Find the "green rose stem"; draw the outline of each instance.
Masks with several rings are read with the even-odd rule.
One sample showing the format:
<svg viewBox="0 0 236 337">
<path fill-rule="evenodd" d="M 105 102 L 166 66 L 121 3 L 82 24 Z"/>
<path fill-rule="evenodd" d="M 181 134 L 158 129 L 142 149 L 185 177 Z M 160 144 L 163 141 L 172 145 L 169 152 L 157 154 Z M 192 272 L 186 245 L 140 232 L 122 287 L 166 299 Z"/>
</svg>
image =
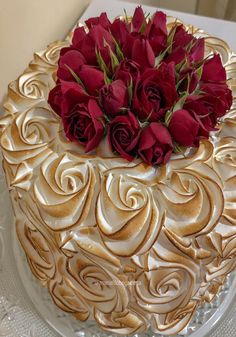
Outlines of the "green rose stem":
<svg viewBox="0 0 236 337">
<path fill-rule="evenodd" d="M 101 55 L 100 51 L 96 48 L 95 50 L 97 61 L 101 70 L 103 71 L 104 75 L 104 80 L 106 84 L 108 84 L 112 83 L 112 80 L 109 78 L 110 72 L 106 64 Z"/>
</svg>

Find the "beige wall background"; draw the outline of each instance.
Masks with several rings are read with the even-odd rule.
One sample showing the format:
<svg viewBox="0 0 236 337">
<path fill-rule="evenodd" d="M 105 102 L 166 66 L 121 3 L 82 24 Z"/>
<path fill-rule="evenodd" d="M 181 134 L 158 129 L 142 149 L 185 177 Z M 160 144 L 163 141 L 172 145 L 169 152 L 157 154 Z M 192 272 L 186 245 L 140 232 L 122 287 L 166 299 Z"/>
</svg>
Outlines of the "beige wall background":
<svg viewBox="0 0 236 337">
<path fill-rule="evenodd" d="M 236 0 L 142 0 L 138 2 L 153 6 L 162 7 L 168 9 L 177 10 L 185 12 L 191 13 L 223 19 L 236 21 Z M 137 2 L 136 0 L 127 0 L 130 2 Z"/>
<path fill-rule="evenodd" d="M 43 49 L 47 44 L 58 39 L 62 39 L 72 27 L 90 2 L 90 0 L 0 0 L 0 97 L 0 107 L 3 98 L 7 91 L 7 84 L 14 79 L 21 73 L 32 58 L 33 52 Z M 128 1 L 176 10 L 221 18 L 231 19 L 232 20 L 236 19 L 236 0 L 128 0 Z M 108 6 L 112 6 L 113 0 L 107 0 Z"/>
<path fill-rule="evenodd" d="M 0 0 L 0 90 L 0 106 L 7 89 L 7 84 L 21 74 L 31 59 L 34 51 L 38 51 L 45 48 L 46 45 L 58 39 L 62 39 L 74 25 L 79 17 L 88 5 L 89 0 Z"/>
</svg>

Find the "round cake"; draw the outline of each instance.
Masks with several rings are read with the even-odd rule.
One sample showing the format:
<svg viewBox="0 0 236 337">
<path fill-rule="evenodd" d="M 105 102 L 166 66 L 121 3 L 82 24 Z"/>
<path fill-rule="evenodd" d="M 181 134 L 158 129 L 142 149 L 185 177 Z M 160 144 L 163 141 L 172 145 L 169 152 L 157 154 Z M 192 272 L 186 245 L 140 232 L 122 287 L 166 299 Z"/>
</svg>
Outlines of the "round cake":
<svg viewBox="0 0 236 337">
<path fill-rule="evenodd" d="M 32 272 L 48 290 L 55 304 L 81 321 L 96 320 L 99 327 L 110 332 L 125 335 L 145 331 L 150 328 L 154 332 L 166 335 L 173 335 L 183 330 L 191 320 L 197 308 L 204 302 L 211 302 L 224 282 L 226 277 L 236 266 L 236 162 L 235 158 L 236 142 L 236 112 L 234 99 L 230 110 L 218 122 L 217 130 L 213 130 L 208 139 L 199 139 L 199 145 L 172 154 L 170 160 L 159 165 L 152 165 L 135 156 L 129 161 L 113 151 L 103 139 L 94 150 L 85 152 L 84 146 L 68 138 L 60 115 L 48 103 L 49 94 L 58 82 L 58 61 L 63 49 L 71 45 L 72 33 L 65 40 L 53 43 L 44 51 L 35 53 L 33 60 L 23 74 L 9 85 L 9 90 L 5 105 L 5 114 L 0 120 L 3 163 L 15 214 L 17 234 Z M 202 31 L 191 26 L 185 26 L 186 32 L 190 32 L 197 38 L 205 38 L 205 56 L 219 55 L 225 68 L 230 89 L 235 93 L 235 56 L 224 41 L 210 37 Z M 167 18 L 168 35 L 180 22 L 173 18 Z"/>
</svg>

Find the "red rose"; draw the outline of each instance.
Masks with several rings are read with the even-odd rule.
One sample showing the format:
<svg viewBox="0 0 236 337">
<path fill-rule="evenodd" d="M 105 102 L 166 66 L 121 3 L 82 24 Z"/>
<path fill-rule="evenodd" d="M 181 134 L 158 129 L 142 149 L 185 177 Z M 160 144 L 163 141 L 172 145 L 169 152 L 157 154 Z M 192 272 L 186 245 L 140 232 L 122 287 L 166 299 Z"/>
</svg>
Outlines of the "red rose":
<svg viewBox="0 0 236 337">
<path fill-rule="evenodd" d="M 149 19 L 147 23 L 143 10 L 141 7 L 137 7 L 134 14 L 132 19 L 132 23 L 131 27 L 133 28 L 133 33 L 140 33 L 143 28 L 143 34 L 148 40 L 153 50 L 155 55 L 166 49 L 167 45 L 167 36 L 166 15 L 162 12 L 156 12 L 151 19 Z"/>
<path fill-rule="evenodd" d="M 61 107 L 61 115 L 64 127 L 65 133 L 68 139 L 72 141 L 77 141 L 84 146 L 86 152 L 92 151 L 93 149 L 97 147 L 104 134 L 104 123 L 103 114 L 99 106 L 96 101 L 84 93 L 83 89 L 78 84 L 71 82 L 64 82 L 61 86 L 62 96 L 63 94 L 63 99 Z"/>
<path fill-rule="evenodd" d="M 127 21 L 117 18 L 112 24 L 104 12 L 98 17 L 91 18 L 86 21 L 87 28 L 81 27 L 74 30 L 71 47 L 61 49 L 57 74 L 58 78 L 57 85 L 49 93 L 48 102 L 54 111 L 61 116 L 65 132 L 69 140 L 77 141 L 84 146 L 86 151 L 91 151 L 97 147 L 104 134 L 107 125 L 108 138 L 111 148 L 129 161 L 138 155 L 147 163 L 151 165 L 165 164 L 169 159 L 174 148 L 173 141 L 182 146 L 198 146 L 200 139 L 209 137 L 209 132 L 215 130 L 218 121 L 230 108 L 232 104 L 232 93 L 226 82 L 226 72 L 222 64 L 220 56 L 216 54 L 204 61 L 204 38 L 199 39 L 188 33 L 183 25 L 177 24 L 168 36 L 166 20 L 166 14 L 157 11 L 152 17 L 146 16 L 140 6 L 136 8 L 132 19 Z M 177 100 L 180 105 L 179 109 L 173 112 L 167 128 L 164 124 L 166 112 L 170 113 L 175 110 Z M 189 97 L 181 95 L 188 90 Z"/>
<path fill-rule="evenodd" d="M 110 51 L 107 45 L 109 45 L 112 50 L 115 50 L 114 39 L 110 32 L 109 32 L 100 24 L 95 25 L 91 27 L 87 35 L 84 30 L 81 29 L 75 30 L 74 36 L 72 40 L 72 47 L 75 48 L 83 54 L 86 60 L 86 63 L 90 65 L 98 65 L 96 53 L 96 48 L 100 52 L 102 57 L 107 65 L 108 67 L 111 61 L 110 56 Z"/>
<path fill-rule="evenodd" d="M 95 49 L 95 43 L 91 36 L 88 35 L 85 31 L 83 27 L 80 27 L 75 30 L 74 35 L 72 41 L 72 47 L 77 49 L 77 50 L 83 54 L 86 59 L 86 63 L 92 65 L 97 65 L 97 59 Z"/>
<path fill-rule="evenodd" d="M 140 65 L 141 70 L 143 71 L 148 68 L 153 68 L 155 63 L 155 57 L 154 52 L 147 38 L 142 37 L 140 38 L 136 38 L 133 43 L 132 52 L 132 60 Z"/>
<path fill-rule="evenodd" d="M 205 41 L 204 38 L 197 38 L 199 39 L 194 38 L 194 41 L 189 53 L 189 56 L 190 62 L 194 62 L 196 63 L 203 60 L 204 58 Z"/>
<path fill-rule="evenodd" d="M 167 32 L 166 19 L 166 15 L 162 12 L 156 12 L 153 17 L 152 20 L 149 21 L 145 30 L 145 35 L 146 35 L 153 50 L 155 55 L 157 55 L 161 52 L 167 48 Z"/>
<path fill-rule="evenodd" d="M 213 57 L 205 61 L 204 65 L 203 66 L 203 70 L 201 78 L 201 81 L 208 82 L 225 82 L 226 80 L 226 72 L 224 67 L 223 67 L 221 59 L 219 55 L 217 54 L 216 53 Z"/>
<path fill-rule="evenodd" d="M 78 73 L 79 70 L 81 66 L 82 65 L 86 63 L 86 61 L 83 55 L 77 50 L 76 50 L 69 47 L 67 48 L 62 48 L 60 54 L 58 65 L 57 75 L 59 79 L 67 81 L 75 81 L 75 80 L 68 68 L 68 67 L 76 73 Z"/>
<path fill-rule="evenodd" d="M 92 66 L 84 65 L 82 65 L 77 73 L 79 77 L 83 83 L 87 92 L 91 95 L 96 96 L 98 96 L 99 92 L 99 91 L 103 86 L 105 84 L 104 79 L 104 73 L 96 67 Z"/>
<path fill-rule="evenodd" d="M 108 116 L 113 116 L 113 117 L 120 113 L 120 109 L 128 106 L 128 95 L 127 88 L 124 83 L 124 82 L 120 80 L 117 80 L 108 85 L 103 86 L 103 87 L 100 91 L 100 100 L 101 104 L 105 111 Z"/>
<path fill-rule="evenodd" d="M 84 27 L 82 26 L 83 27 L 79 27 L 74 30 L 72 40 L 72 47 L 77 48 L 75 49 L 79 49 L 82 42 L 85 38 L 86 38 L 87 34 Z"/>
<path fill-rule="evenodd" d="M 209 138 L 209 133 L 204 127 L 200 119 L 196 120 L 187 110 L 182 109 L 174 112 L 171 118 L 169 125 L 169 129 L 171 134 L 173 138 L 179 145 L 186 146 L 198 146 L 201 138 Z"/>
<path fill-rule="evenodd" d="M 199 88 L 205 93 L 201 95 L 192 95 L 187 98 L 185 103 L 184 108 L 197 116 L 201 119 L 201 122 L 207 130 L 211 131 L 215 130 L 215 126 L 218 118 L 224 116 L 230 108 L 232 104 L 232 93 L 226 84 L 206 83 Z"/>
<path fill-rule="evenodd" d="M 178 80 L 180 83 L 178 90 L 179 92 L 183 92 L 188 90 L 188 93 L 191 93 L 196 89 L 200 79 L 199 78 L 195 69 L 190 67 L 180 71 L 179 76 L 179 80 Z"/>
<path fill-rule="evenodd" d="M 188 33 L 183 25 L 181 24 L 182 25 L 178 25 L 176 28 L 173 39 L 173 47 L 174 49 L 179 47 L 180 46 L 184 47 L 188 45 L 189 45 L 189 43 L 193 41 L 194 37 L 193 35 Z"/>
<path fill-rule="evenodd" d="M 63 98 L 61 90 L 61 84 L 59 83 L 49 92 L 48 101 L 48 102 L 51 107 L 54 111 L 55 112 L 60 116 L 61 114 L 61 106 Z"/>
<path fill-rule="evenodd" d="M 124 59 L 120 64 L 117 69 L 115 75 L 115 79 L 119 79 L 123 81 L 127 86 L 130 85 L 131 79 L 132 79 L 133 84 L 133 88 L 138 81 L 140 77 L 140 68 L 138 64 L 133 61 L 128 59 Z"/>
<path fill-rule="evenodd" d="M 117 116 L 109 123 L 108 128 L 108 141 L 112 149 L 116 151 L 124 158 L 129 161 L 132 161 L 136 153 L 136 149 L 139 139 L 141 128 L 138 121 L 130 110 L 127 115 L 121 115 Z"/>
<path fill-rule="evenodd" d="M 173 145 L 171 137 L 167 128 L 161 124 L 154 122 L 150 123 L 148 127 L 144 128 L 141 134 L 139 144 L 138 152 L 143 161 L 151 165 L 156 165 L 165 164 L 170 158 L 171 154 L 173 150 Z"/>
<path fill-rule="evenodd" d="M 179 25 L 176 29 L 173 39 L 173 43 L 172 46 L 171 51 L 168 55 L 164 61 L 168 63 L 173 61 L 176 65 L 179 64 L 187 59 L 190 63 L 202 61 L 204 57 L 204 39 L 202 38 L 198 39 L 196 38 L 191 34 L 187 33 L 183 25 Z"/>
<path fill-rule="evenodd" d="M 164 115 L 165 111 L 173 106 L 178 97 L 176 90 L 174 63 L 167 65 L 163 62 L 158 69 L 151 69 L 144 72 L 141 76 L 140 82 L 135 93 L 133 103 L 133 107 L 137 114 L 140 120 L 144 120 L 157 121 Z"/>
<path fill-rule="evenodd" d="M 119 18 L 118 18 L 114 20 L 115 21 L 111 24 L 110 29 L 112 35 L 120 46 L 121 47 L 123 47 L 124 43 L 126 42 L 128 37 L 130 34 L 130 29 L 128 25 L 122 20 Z"/>
<path fill-rule="evenodd" d="M 89 18 L 89 19 L 85 21 L 86 26 L 90 29 L 90 28 L 99 24 L 100 25 L 107 30 L 108 30 L 111 24 L 111 23 L 108 18 L 106 13 L 104 12 L 98 17 Z"/>
<path fill-rule="evenodd" d="M 225 114 L 230 108 L 232 104 L 232 92 L 229 88 L 226 83 L 203 83 L 205 84 L 201 84 L 200 89 L 206 94 L 202 97 L 205 97 L 204 101 L 206 102 L 209 108 L 209 112 L 215 114 L 216 118 L 218 118 L 224 116 Z"/>
<path fill-rule="evenodd" d="M 57 75 L 60 80 L 68 81 L 72 81 L 76 82 L 76 79 L 72 73 L 72 70 L 82 81 L 86 90 L 90 95 L 97 96 L 100 89 L 104 84 L 104 74 L 101 70 L 96 67 L 84 64 L 86 63 L 84 58 L 80 52 L 76 50 L 72 50 L 69 48 L 63 48 L 61 56 L 59 60 L 59 65 Z"/>
<path fill-rule="evenodd" d="M 140 31 L 142 27 L 146 22 L 145 16 L 143 10 L 141 6 L 137 6 L 139 7 L 136 7 L 131 23 L 132 23 L 132 28 L 133 32 L 140 32 Z"/>
</svg>

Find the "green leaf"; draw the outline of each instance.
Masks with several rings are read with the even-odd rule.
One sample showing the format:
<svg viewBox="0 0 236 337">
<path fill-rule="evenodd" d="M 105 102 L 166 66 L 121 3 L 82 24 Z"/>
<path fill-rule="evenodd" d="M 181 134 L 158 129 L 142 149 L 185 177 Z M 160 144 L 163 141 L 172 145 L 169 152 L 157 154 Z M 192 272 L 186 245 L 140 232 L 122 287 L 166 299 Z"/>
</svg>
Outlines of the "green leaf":
<svg viewBox="0 0 236 337">
<path fill-rule="evenodd" d="M 173 41 L 176 30 L 178 26 L 177 22 L 171 29 L 168 35 L 167 40 L 167 45 L 171 47 L 170 52 L 172 52 Z"/>
<path fill-rule="evenodd" d="M 166 49 L 155 58 L 155 67 L 159 67 L 158 66 L 162 61 L 168 52 L 171 48 L 173 46 L 169 45 Z"/>
<path fill-rule="evenodd" d="M 189 74 L 187 76 L 187 91 L 186 89 L 187 93 L 189 93 L 190 86 L 191 80 L 191 78 Z"/>
<path fill-rule="evenodd" d="M 198 86 L 191 95 L 202 95 L 207 93 L 205 92 L 198 88 L 200 87 Z"/>
<path fill-rule="evenodd" d="M 176 87 L 176 91 L 178 91 L 179 87 L 183 82 L 185 80 L 184 76 L 177 84 Z"/>
<path fill-rule="evenodd" d="M 106 73 L 104 73 L 104 81 L 106 85 L 108 85 L 112 83 L 112 80 L 108 77 Z"/>
<path fill-rule="evenodd" d="M 104 80 L 106 84 L 109 84 L 113 81 L 109 78 L 108 74 L 110 74 L 110 72 L 105 63 L 101 55 L 100 50 L 99 52 L 97 48 L 95 49 L 97 61 L 101 70 L 103 71 L 104 75 Z"/>
<path fill-rule="evenodd" d="M 112 68 L 113 73 L 114 73 L 116 69 L 119 65 L 119 61 L 117 57 L 113 51 L 112 51 L 111 47 L 104 38 L 104 47 L 107 47 L 109 50 L 111 60 Z"/>
<path fill-rule="evenodd" d="M 79 77 L 68 65 L 64 64 L 64 65 L 68 70 L 72 76 L 73 76 L 77 83 L 78 83 L 85 89 L 84 85 L 82 81 Z"/>
<path fill-rule="evenodd" d="M 184 153 L 185 149 L 185 147 L 178 145 L 180 144 L 175 143 L 174 146 L 173 152 L 177 154 L 180 153 L 182 153 L 184 157 L 186 157 Z"/>
<path fill-rule="evenodd" d="M 188 65 L 188 63 L 187 59 L 184 59 L 184 60 L 180 62 L 180 63 L 175 66 L 176 72 L 179 73 L 184 66 L 187 65 Z"/>
<path fill-rule="evenodd" d="M 145 14 L 145 17 L 143 21 L 140 29 L 140 33 L 142 33 L 142 35 L 145 31 L 147 23 L 147 20 L 150 15 L 150 11 L 148 14 Z"/>
<path fill-rule="evenodd" d="M 129 104 L 130 105 L 131 105 L 133 97 L 133 80 L 131 76 L 130 82 L 127 89 L 128 90 Z"/>
<path fill-rule="evenodd" d="M 125 22 L 128 23 L 129 23 L 129 20 L 126 9 L 125 8 L 123 9 L 125 16 Z"/>
<path fill-rule="evenodd" d="M 169 110 L 169 111 L 166 112 L 165 117 L 165 124 L 168 128 L 172 115 L 173 115 L 173 112 Z"/>
<path fill-rule="evenodd" d="M 200 80 L 202 76 L 203 70 L 203 65 L 201 65 L 196 71 L 197 75 L 199 79 Z"/>
<path fill-rule="evenodd" d="M 117 56 L 120 62 L 121 61 L 124 59 L 124 55 L 119 44 L 116 39 L 112 36 L 114 44 L 115 44 L 116 52 Z"/>
<path fill-rule="evenodd" d="M 144 122 L 139 121 L 139 123 L 142 129 L 146 128 L 150 123 L 148 121 L 144 121 Z"/>
<path fill-rule="evenodd" d="M 174 112 L 183 108 L 185 101 L 188 95 L 189 95 L 188 92 L 185 92 L 182 96 L 177 102 L 174 106 L 173 108 L 173 112 Z"/>
</svg>

